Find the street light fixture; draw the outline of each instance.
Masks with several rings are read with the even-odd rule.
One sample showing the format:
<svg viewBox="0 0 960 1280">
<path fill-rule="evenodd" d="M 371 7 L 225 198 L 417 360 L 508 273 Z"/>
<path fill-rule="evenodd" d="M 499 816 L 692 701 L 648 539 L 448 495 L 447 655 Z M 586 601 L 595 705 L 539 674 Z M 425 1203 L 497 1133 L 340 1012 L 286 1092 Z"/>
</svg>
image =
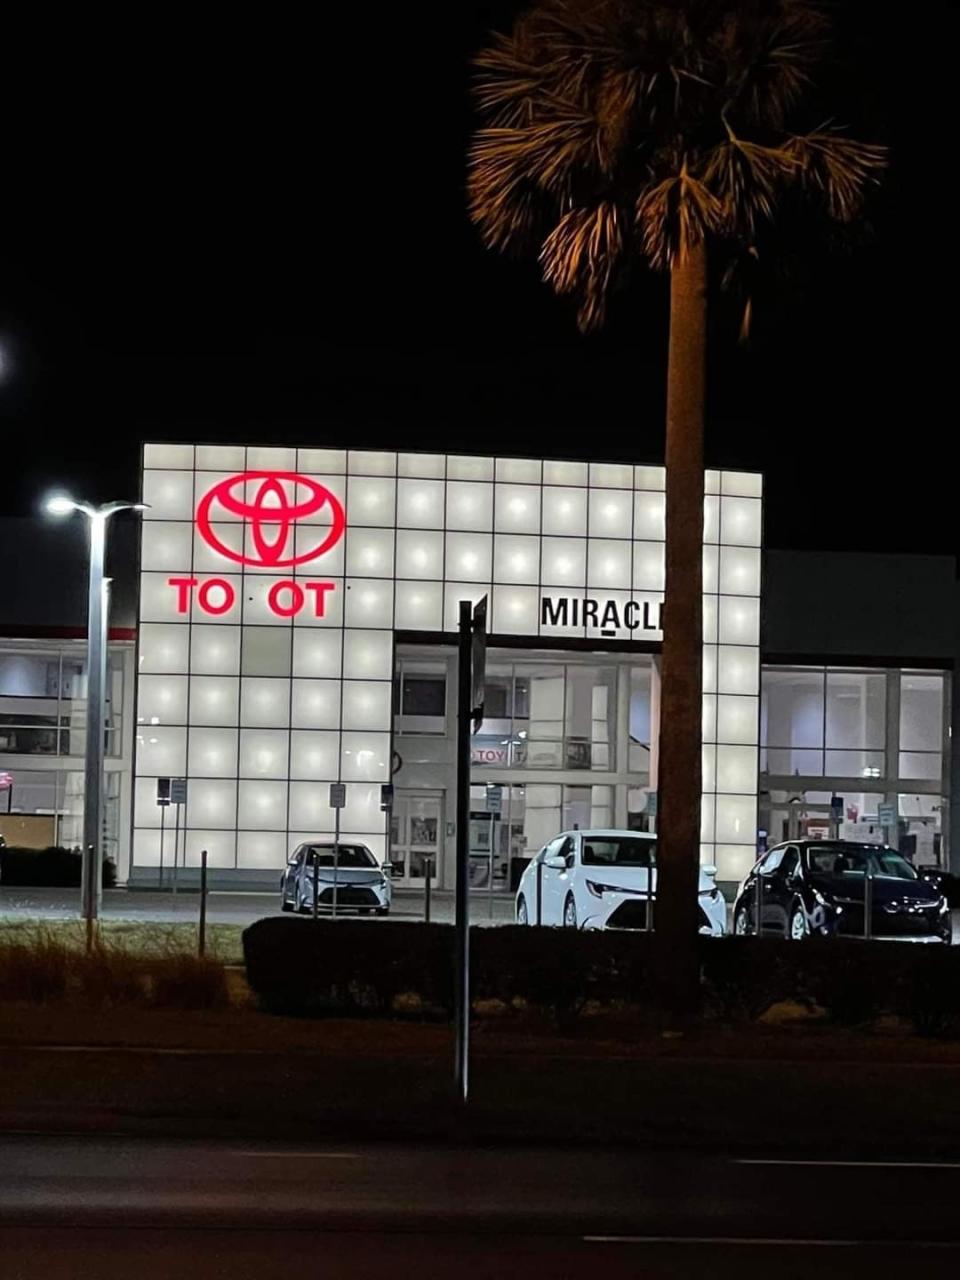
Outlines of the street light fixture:
<svg viewBox="0 0 960 1280">
<path fill-rule="evenodd" d="M 64 517 L 79 511 L 89 520 L 89 570 L 87 644 L 87 709 L 84 794 L 82 909 L 88 924 L 88 941 L 92 934 L 92 922 L 99 916 L 102 890 L 102 825 L 107 633 L 107 588 L 104 577 L 104 568 L 107 525 L 110 517 L 123 510 L 144 511 L 147 503 L 116 501 L 97 506 L 75 500 L 63 493 L 47 498 L 45 509 L 51 516 Z"/>
</svg>

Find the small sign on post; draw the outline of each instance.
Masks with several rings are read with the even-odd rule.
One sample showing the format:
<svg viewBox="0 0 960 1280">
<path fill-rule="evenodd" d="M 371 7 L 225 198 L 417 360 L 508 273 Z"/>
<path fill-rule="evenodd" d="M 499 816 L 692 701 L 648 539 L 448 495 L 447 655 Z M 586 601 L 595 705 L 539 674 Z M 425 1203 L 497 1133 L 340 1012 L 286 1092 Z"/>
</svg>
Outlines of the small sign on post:
<svg viewBox="0 0 960 1280">
<path fill-rule="evenodd" d="M 329 793 L 329 806 L 333 809 L 338 810 L 344 808 L 346 803 L 346 784 L 340 782 L 330 784 Z"/>
<path fill-rule="evenodd" d="M 173 778 L 168 780 L 170 785 L 169 788 L 169 803 L 176 805 L 187 804 L 187 778 Z"/>
<path fill-rule="evenodd" d="M 486 791 L 486 808 L 488 813 L 495 814 L 501 814 L 503 805 L 503 787 L 500 785 L 488 785 Z"/>
<path fill-rule="evenodd" d="M 381 784 L 381 790 L 380 809 L 384 812 L 390 812 L 393 806 L 394 792 L 394 788 L 392 783 Z"/>
<path fill-rule="evenodd" d="M 878 806 L 878 822 L 882 827 L 887 828 L 895 826 L 897 819 L 895 806 L 890 803 L 880 803 Z"/>
</svg>

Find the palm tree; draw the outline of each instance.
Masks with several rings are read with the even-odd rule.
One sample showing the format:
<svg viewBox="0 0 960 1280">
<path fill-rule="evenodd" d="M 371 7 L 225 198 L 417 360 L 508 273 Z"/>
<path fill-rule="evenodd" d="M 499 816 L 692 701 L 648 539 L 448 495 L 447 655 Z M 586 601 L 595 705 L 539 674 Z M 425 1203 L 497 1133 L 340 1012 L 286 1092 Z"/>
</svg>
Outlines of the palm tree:
<svg viewBox="0 0 960 1280">
<path fill-rule="evenodd" d="M 658 787 L 659 873 L 657 932 L 667 1004 L 677 1012 L 695 1010 L 698 990 L 696 898 L 701 788 L 703 451 L 708 264 L 720 249 L 750 252 L 785 201 L 808 196 L 831 218 L 848 223 L 858 216 L 866 189 L 886 162 L 883 148 L 854 141 L 831 126 L 810 124 L 815 71 L 827 58 L 829 26 L 821 5 L 805 0 L 538 0 L 477 56 L 476 102 L 482 121 L 470 144 L 469 211 L 486 245 L 497 250 L 536 253 L 545 280 L 557 294 L 573 296 L 582 332 L 602 327 L 610 294 L 636 263 L 670 273 L 666 419 L 666 574 Z"/>
</svg>

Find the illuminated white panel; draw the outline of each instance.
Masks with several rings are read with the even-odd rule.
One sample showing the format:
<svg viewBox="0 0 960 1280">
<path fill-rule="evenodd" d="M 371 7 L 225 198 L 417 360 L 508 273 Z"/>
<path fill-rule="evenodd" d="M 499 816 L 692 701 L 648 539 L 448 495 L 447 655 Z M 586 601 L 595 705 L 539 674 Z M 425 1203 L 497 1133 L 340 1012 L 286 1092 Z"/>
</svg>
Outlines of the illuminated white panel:
<svg viewBox="0 0 960 1280">
<path fill-rule="evenodd" d="M 393 627 L 393 606 L 394 584 L 393 579 L 348 579 L 345 585 L 346 597 L 344 613 L 346 627 Z"/>
<path fill-rule="evenodd" d="M 291 722 L 294 727 L 305 728 L 334 729 L 340 724 L 340 681 L 332 679 L 295 679 L 293 683 L 291 715 Z"/>
<path fill-rule="evenodd" d="M 757 777 L 757 750 L 755 746 L 720 745 L 716 749 L 716 789 L 720 792 L 751 794 L 755 792 Z"/>
<path fill-rule="evenodd" d="M 218 676 L 192 676 L 190 682 L 190 724 L 207 726 L 236 726 L 238 718 L 239 681 L 236 677 Z"/>
<path fill-rule="evenodd" d="M 588 482 L 588 465 L 584 462 L 545 460 L 543 464 L 543 481 L 544 485 L 585 486 Z"/>
<path fill-rule="evenodd" d="M 160 830 L 150 830 L 138 829 L 133 832 L 132 851 L 133 863 L 139 867 L 159 867 L 160 859 Z"/>
<path fill-rule="evenodd" d="M 718 600 L 716 596 L 703 596 L 703 638 L 705 643 L 716 643 L 718 636 Z"/>
<path fill-rule="evenodd" d="M 254 830 L 287 830 L 287 781 L 263 781 L 257 778 L 239 781 L 238 792 L 238 825 L 242 828 Z"/>
<path fill-rule="evenodd" d="M 473 605 L 482 597 L 489 594 L 490 588 L 483 584 L 456 582 L 446 582 L 444 592 L 444 619 L 443 630 L 450 631 L 456 631 L 458 626 L 460 601 L 470 601 Z"/>
<path fill-rule="evenodd" d="M 702 677 L 704 693 L 717 693 L 717 646 L 704 644 L 702 658 Z"/>
<path fill-rule="evenodd" d="M 137 710 L 138 725 L 150 727 L 156 725 L 185 725 L 187 721 L 187 676 L 143 675 L 139 683 Z"/>
<path fill-rule="evenodd" d="M 255 575 L 244 575 L 243 586 L 243 602 L 242 621 L 244 625 L 255 625 L 279 627 L 283 625 L 288 631 L 292 624 L 289 618 L 278 617 L 270 602 L 270 594 L 278 584 L 291 580 L 275 576 Z M 296 599 L 294 590 L 287 587 L 277 590 L 275 598 L 282 609 L 291 609 Z"/>
<path fill-rule="evenodd" d="M 157 778 L 141 775 L 136 778 L 134 786 L 134 820 L 136 825 L 140 827 L 160 827 L 160 806 L 156 804 L 157 788 Z"/>
<path fill-rule="evenodd" d="M 756 835 L 756 798 L 752 795 L 720 795 L 716 797 L 716 841 L 726 843 L 743 843 L 754 840 Z"/>
<path fill-rule="evenodd" d="M 663 541 L 665 534 L 665 493 L 642 491 L 634 495 L 634 526 L 633 537 L 642 541 Z"/>
<path fill-rule="evenodd" d="M 754 697 L 720 694 L 717 698 L 717 730 L 716 739 L 718 743 L 751 745 L 757 741 L 758 710 L 758 699 Z"/>
<path fill-rule="evenodd" d="M 490 457 L 449 455 L 447 461 L 447 480 L 486 481 L 494 480 L 494 460 Z"/>
<path fill-rule="evenodd" d="M 385 782 L 389 780 L 391 758 L 390 733 L 362 732 L 343 732 L 341 747 L 342 779 L 347 780 Z"/>
<path fill-rule="evenodd" d="M 331 507 L 327 502 L 297 521 L 297 532 L 310 530 L 310 546 L 315 546 L 317 541 L 316 533 L 319 526 L 329 527 L 332 519 Z M 346 508 L 348 500 L 347 479 L 343 474 L 315 473 L 303 472 L 313 480 L 327 490 Z M 298 501 L 302 501 L 308 496 L 305 490 L 298 489 L 296 495 Z M 310 549 L 305 541 L 298 548 L 298 554 Z M 290 500 L 295 496 L 291 489 Z"/>
<path fill-rule="evenodd" d="M 287 776 L 289 736 L 286 730 L 254 729 L 241 729 L 240 734 L 239 772 L 242 778 L 282 778 Z M 246 824 L 241 821 L 241 825 L 260 825 L 256 824 Z"/>
<path fill-rule="evenodd" d="M 448 481 L 446 497 L 446 525 L 448 529 L 457 530 L 488 531 L 492 528 L 493 486 L 485 483 L 462 481 Z"/>
<path fill-rule="evenodd" d="M 395 627 L 400 630 L 438 631 L 442 629 L 443 619 L 443 585 L 439 582 L 398 582 L 396 587 L 395 610 Z"/>
<path fill-rule="evenodd" d="M 195 828 L 199 827 L 235 829 L 237 810 L 237 785 L 235 781 L 224 779 L 198 779 L 190 781 L 186 814 L 187 826 Z"/>
<path fill-rule="evenodd" d="M 444 559 L 444 535 L 440 532 L 398 530 L 396 537 L 396 570 L 398 579 L 442 579 Z"/>
<path fill-rule="evenodd" d="M 245 470 L 245 448 L 241 446 L 209 445 L 198 445 L 196 449 L 196 465 L 199 470 L 213 470 L 227 472 L 241 472 Z"/>
<path fill-rule="evenodd" d="M 380 795 L 380 783 L 373 783 L 357 781 L 348 783 L 347 788 L 347 805 L 341 812 L 341 830 L 343 834 L 356 833 L 362 837 L 378 830 L 383 831 L 383 816 L 379 809 Z"/>
<path fill-rule="evenodd" d="M 337 779 L 340 735 L 337 730 L 325 731 L 295 731 L 291 734 L 290 753 L 290 778 L 322 780 Z"/>
<path fill-rule="evenodd" d="M 601 487 L 619 489 L 629 489 L 633 487 L 634 468 L 632 464 L 589 463 L 589 483 L 591 487 Z"/>
<path fill-rule="evenodd" d="M 719 651 L 718 690 L 723 693 L 755 695 L 759 693 L 759 650 L 753 646 L 722 646 Z"/>
<path fill-rule="evenodd" d="M 240 709 L 240 724 L 244 727 L 265 727 L 269 728 L 286 727 L 290 720 L 291 685 L 289 680 L 265 677 L 244 678 L 241 682 Z"/>
<path fill-rule="evenodd" d="M 186 728 L 155 726 L 138 726 L 137 739 L 137 773 L 158 776 L 182 776 L 186 767 Z"/>
<path fill-rule="evenodd" d="M 540 539 L 536 536 L 497 534 L 495 540 L 494 563 L 494 580 L 500 583 L 537 584 L 540 571 Z"/>
<path fill-rule="evenodd" d="M 638 542 L 633 543 L 633 584 L 636 589 L 646 591 L 659 592 L 663 590 L 665 569 L 663 544 L 655 542 Z"/>
<path fill-rule="evenodd" d="M 542 580 L 545 585 L 558 586 L 584 586 L 586 578 L 586 540 L 579 538 L 548 537 L 542 539 Z"/>
<path fill-rule="evenodd" d="M 144 467 L 160 469 L 179 469 L 192 470 L 194 463 L 194 446 L 187 444 L 147 444 L 144 448 Z"/>
<path fill-rule="evenodd" d="M 391 704 L 392 682 L 386 681 L 344 680 L 342 691 L 342 725 L 343 729 L 380 729 L 389 727 L 391 722 Z"/>
<path fill-rule="evenodd" d="M 588 532 L 591 537 L 628 538 L 632 536 L 634 496 L 632 492 L 613 490 L 592 490 L 589 496 L 589 515 Z"/>
<path fill-rule="evenodd" d="M 631 582 L 631 544 L 626 541 L 606 541 L 594 538 L 590 540 L 588 551 L 588 570 L 587 581 L 588 587 L 596 587 L 629 590 Z"/>
<path fill-rule="evenodd" d="M 350 476 L 348 483 L 347 509 L 350 526 L 378 526 L 393 527 L 395 521 L 396 479 L 384 477 Z"/>
<path fill-rule="evenodd" d="M 177 673 L 187 670 L 190 629 L 181 624 L 142 623 L 139 629 L 139 669 L 141 674 L 154 673 Z"/>
<path fill-rule="evenodd" d="M 401 453 L 398 457 L 398 474 L 403 477 L 445 478 L 446 469 L 446 459 L 444 455 L 434 454 Z"/>
<path fill-rule="evenodd" d="M 505 482 L 526 483 L 539 486 L 542 476 L 542 464 L 540 460 L 515 458 L 497 458 L 496 463 L 495 477 L 498 482 Z"/>
<path fill-rule="evenodd" d="M 720 491 L 720 472 L 715 470 L 707 470 L 704 475 L 704 490 L 706 494 L 718 494 Z"/>
<path fill-rule="evenodd" d="M 702 794 L 701 799 L 701 809 L 700 840 L 706 842 L 712 842 L 714 838 L 716 811 L 716 797 L 711 794 Z"/>
<path fill-rule="evenodd" d="M 490 582 L 492 570 L 492 536 L 476 533 L 447 533 L 446 538 L 445 554 L 447 575 L 457 580 L 477 582 Z"/>
<path fill-rule="evenodd" d="M 395 452 L 385 451 L 371 451 L 351 450 L 348 455 L 348 470 L 351 474 L 381 476 L 392 476 L 396 474 L 397 466 L 397 456 Z"/>
<path fill-rule="evenodd" d="M 341 631 L 330 629 L 303 629 L 295 628 L 293 640 L 293 676 L 300 677 L 338 678 L 341 672 L 343 640 Z"/>
<path fill-rule="evenodd" d="M 198 624 L 192 627 L 190 633 L 190 671 L 196 674 L 238 674 L 240 659 L 240 628 Z"/>
<path fill-rule="evenodd" d="M 370 851 L 380 866 L 386 862 L 386 838 L 381 824 L 379 831 L 365 831 L 358 833 L 358 838 Z"/>
<path fill-rule="evenodd" d="M 291 827 L 296 830 L 297 836 L 291 838 L 291 850 L 299 842 L 332 833 L 334 814 L 328 803 L 329 797 L 328 784 L 322 785 L 315 781 L 291 781 L 289 797 L 289 819 Z"/>
<path fill-rule="evenodd" d="M 322 596 L 304 585 L 305 599 L 304 607 L 293 617 L 294 627 L 336 628 L 343 625 L 345 583 L 342 578 L 328 577 L 324 569 L 315 569 L 311 575 L 304 574 L 302 579 L 334 583 L 332 589 L 324 589 Z M 284 593 L 285 600 L 290 598 Z M 322 607 L 322 613 L 317 613 Z"/>
<path fill-rule="evenodd" d="M 189 521 L 193 518 L 194 492 L 193 472 L 189 471 L 164 471 L 152 470 L 144 472 L 143 483 L 143 501 L 149 506 L 143 513 L 144 520 L 170 520 Z"/>
<path fill-rule="evenodd" d="M 420 479 L 401 479 L 398 483 L 398 497 L 397 524 L 399 528 L 420 529 L 443 529 L 444 523 L 445 488 L 443 481 Z"/>
<path fill-rule="evenodd" d="M 288 576 L 292 575 L 300 579 L 321 579 L 339 576 L 344 573 L 346 538 L 342 538 L 337 544 L 318 557 L 313 556 L 294 566 L 292 570 L 284 571 Z M 310 555 L 322 544 L 327 535 L 328 524 L 314 524 L 304 523 L 295 527 L 294 547 L 298 557 Z"/>
<path fill-rule="evenodd" d="M 297 470 L 304 474 L 343 474 L 346 470 L 347 451 L 342 449 L 300 448 L 297 452 Z"/>
<path fill-rule="evenodd" d="M 716 593 L 719 585 L 719 548 L 714 545 L 704 545 L 703 550 L 702 565 L 703 583 L 702 588 L 705 593 Z"/>
<path fill-rule="evenodd" d="M 643 466 L 637 465 L 634 470 L 634 485 L 635 489 L 652 490 L 665 490 L 665 467 Z"/>
<path fill-rule="evenodd" d="M 295 472 L 297 464 L 296 457 L 296 449 L 287 447 L 265 446 L 249 446 L 247 453 L 247 469 L 251 471 L 276 471 Z"/>
<path fill-rule="evenodd" d="M 717 708 L 717 695 L 704 694 L 702 700 L 703 705 L 702 714 L 702 741 L 707 742 L 716 742 Z"/>
<path fill-rule="evenodd" d="M 193 526 L 187 522 L 159 521 L 145 524 L 142 532 L 141 551 L 141 568 L 147 570 L 190 572 L 192 560 Z"/>
<path fill-rule="evenodd" d="M 720 542 L 719 498 L 707 495 L 704 501 L 704 526 L 703 539 L 705 544 L 714 544 Z"/>
<path fill-rule="evenodd" d="M 214 625 L 238 624 L 241 619 L 243 584 L 239 574 L 218 573 L 216 581 L 205 579 L 192 591 L 192 604 L 190 616 L 192 621 Z M 170 599 L 176 601 L 178 592 L 172 587 L 167 588 Z M 210 613 L 211 609 L 223 611 Z"/>
<path fill-rule="evenodd" d="M 192 570 L 194 574 L 213 574 L 234 573 L 239 571 L 237 561 L 226 554 L 209 545 L 198 532 L 194 530 Z M 238 522 L 217 521 L 212 524 L 212 532 L 221 545 L 238 556 L 244 554 L 244 526 Z"/>
<path fill-rule="evenodd" d="M 343 660 L 345 677 L 352 679 L 392 680 L 394 667 L 393 658 L 393 637 L 389 632 L 352 630 L 348 633 Z"/>
<path fill-rule="evenodd" d="M 392 577 L 393 573 L 395 533 L 393 529 L 371 529 L 362 528 L 347 531 L 347 572 L 352 576 L 379 577 Z"/>
<path fill-rule="evenodd" d="M 754 843 L 747 845 L 717 845 L 715 855 L 715 863 L 717 867 L 717 880 L 732 881 L 738 881 L 743 879 L 750 871 L 756 860 L 756 847 Z"/>
<path fill-rule="evenodd" d="M 498 633 L 509 634 L 536 634 L 539 611 L 539 590 L 532 586 L 508 586 L 498 585 L 493 588 L 493 630 Z"/>
<path fill-rule="evenodd" d="M 727 546 L 720 549 L 720 592 L 733 595 L 760 595 L 760 549 Z"/>
<path fill-rule="evenodd" d="M 714 744 L 704 743 L 702 747 L 701 764 L 701 787 L 704 792 L 713 792 L 716 788 L 716 778 L 717 748 Z"/>
<path fill-rule="evenodd" d="M 755 598 L 733 597 L 721 596 L 719 602 L 719 640 L 721 644 L 757 644 L 759 639 L 759 600 Z"/>
<path fill-rule="evenodd" d="M 143 622 L 186 622 L 189 615 L 179 613 L 177 608 L 178 600 L 177 590 L 168 583 L 168 573 L 147 572 L 140 575 L 140 617 Z"/>
<path fill-rule="evenodd" d="M 721 541 L 725 544 L 757 547 L 761 546 L 762 506 L 760 499 L 724 496 L 720 500 L 720 523 Z"/>
<path fill-rule="evenodd" d="M 516 484 L 502 484 L 497 486 L 495 498 L 495 527 L 498 532 L 526 534 L 537 534 L 540 528 L 541 489 L 537 486 L 527 486 Z"/>
<path fill-rule="evenodd" d="M 188 768 L 191 777 L 236 777 L 238 765 L 238 733 L 237 729 L 190 727 L 189 734 L 189 753 Z"/>
<path fill-rule="evenodd" d="M 585 536 L 587 529 L 587 506 L 588 494 L 586 489 L 564 488 L 545 488 L 543 492 L 542 509 L 542 528 L 544 534 L 564 536 Z"/>
<path fill-rule="evenodd" d="M 289 848 L 286 834 L 282 832 L 273 832 L 239 831 L 237 835 L 237 865 L 239 869 L 262 870 L 281 870 L 284 866 L 288 856 L 293 850 Z"/>
<path fill-rule="evenodd" d="M 758 498 L 762 497 L 762 476 L 758 473 L 724 471 L 721 477 L 721 492 L 725 495 L 751 497 Z"/>
</svg>

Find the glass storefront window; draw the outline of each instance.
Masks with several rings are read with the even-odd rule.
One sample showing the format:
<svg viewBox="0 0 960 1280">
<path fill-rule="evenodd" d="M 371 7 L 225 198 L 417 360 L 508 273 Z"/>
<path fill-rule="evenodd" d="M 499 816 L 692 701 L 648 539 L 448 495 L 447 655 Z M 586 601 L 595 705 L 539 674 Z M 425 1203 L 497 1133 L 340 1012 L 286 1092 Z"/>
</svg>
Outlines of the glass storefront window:
<svg viewBox="0 0 960 1280">
<path fill-rule="evenodd" d="M 843 750 L 855 750 L 870 749 L 883 752 L 885 736 L 886 673 L 839 672 L 827 671 L 826 679 L 825 747 Z M 833 772 L 828 762 L 827 773 Z"/>
<path fill-rule="evenodd" d="M 856 778 L 877 778 L 885 773 L 886 673 L 828 669 L 767 669 L 763 671 L 761 695 L 761 772 L 783 776 L 836 776 Z"/>
<path fill-rule="evenodd" d="M 59 650 L 14 647 L 0 653 L 0 753 L 38 755 L 83 755 L 85 747 L 86 715 L 86 679 L 85 646 L 82 642 L 70 642 L 69 647 Z M 123 699 L 123 654 L 112 651 L 108 656 L 107 686 L 105 716 L 106 731 L 105 750 L 109 756 L 120 755 Z"/>
</svg>

